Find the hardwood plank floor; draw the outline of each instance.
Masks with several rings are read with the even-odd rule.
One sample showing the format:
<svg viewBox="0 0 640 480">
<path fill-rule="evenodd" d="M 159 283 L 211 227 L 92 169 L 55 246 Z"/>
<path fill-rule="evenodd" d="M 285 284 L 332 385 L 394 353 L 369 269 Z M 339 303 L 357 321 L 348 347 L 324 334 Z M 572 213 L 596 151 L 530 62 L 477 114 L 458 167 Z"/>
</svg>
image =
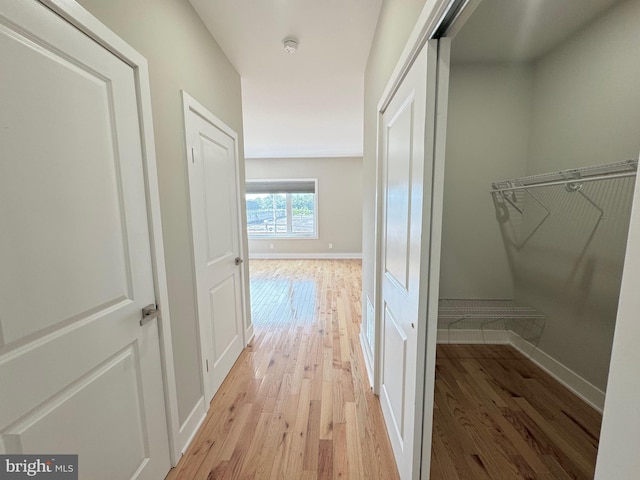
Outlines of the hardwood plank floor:
<svg viewBox="0 0 640 480">
<path fill-rule="evenodd" d="M 398 479 L 398 475 L 378 401 L 369 388 L 358 338 L 361 306 L 361 262 L 349 260 L 251 260 L 252 315 L 256 328 L 256 337 L 243 352 L 213 400 L 207 418 L 179 465 L 169 473 L 167 480 L 218 479 Z M 601 416 L 512 348 L 498 345 L 438 345 L 431 472 L 431 480 L 556 480 L 593 478 Z"/>
<path fill-rule="evenodd" d="M 167 480 L 232 479 L 370 479 L 393 480 L 398 476 L 378 399 L 370 390 L 358 338 L 361 315 L 361 261 L 355 260 L 251 260 L 251 307 L 256 337 L 243 352 L 211 403 L 211 408 L 201 429 L 176 468 L 169 473 Z"/>
<path fill-rule="evenodd" d="M 578 398 L 510 346 L 490 345 L 438 345 L 437 349 L 434 424 L 432 452 L 431 480 L 498 480 L 541 480 L 592 479 L 594 474 L 601 420 L 601 415 Z"/>
</svg>

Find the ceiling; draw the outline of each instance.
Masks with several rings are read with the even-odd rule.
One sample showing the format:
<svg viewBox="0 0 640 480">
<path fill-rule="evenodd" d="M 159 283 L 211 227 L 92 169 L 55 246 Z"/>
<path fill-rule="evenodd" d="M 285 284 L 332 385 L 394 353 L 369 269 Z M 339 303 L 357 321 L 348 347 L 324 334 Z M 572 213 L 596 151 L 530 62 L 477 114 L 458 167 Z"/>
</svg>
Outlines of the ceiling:
<svg viewBox="0 0 640 480">
<path fill-rule="evenodd" d="M 363 117 L 364 71 L 382 0 L 189 0 L 241 77 L 243 109 L 245 152 L 247 158 L 288 157 L 361 156 L 363 147 Z M 295 55 L 284 52 L 283 39 L 294 36 L 300 42 Z"/>
<path fill-rule="evenodd" d="M 526 62 L 536 60 L 559 44 L 593 19 L 620 0 L 483 0 L 452 43 L 452 59 L 456 62 Z"/>
</svg>

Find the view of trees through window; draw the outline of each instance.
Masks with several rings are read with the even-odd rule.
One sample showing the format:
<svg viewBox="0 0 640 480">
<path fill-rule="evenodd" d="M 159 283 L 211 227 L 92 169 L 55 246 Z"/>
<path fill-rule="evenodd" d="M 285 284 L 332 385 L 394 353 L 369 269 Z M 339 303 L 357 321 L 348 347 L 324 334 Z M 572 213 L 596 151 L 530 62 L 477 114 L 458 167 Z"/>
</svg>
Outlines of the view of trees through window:
<svg viewBox="0 0 640 480">
<path fill-rule="evenodd" d="M 281 193 L 277 194 L 246 194 L 248 233 L 250 237 L 289 236 L 298 237 L 315 236 L 315 193 Z"/>
</svg>

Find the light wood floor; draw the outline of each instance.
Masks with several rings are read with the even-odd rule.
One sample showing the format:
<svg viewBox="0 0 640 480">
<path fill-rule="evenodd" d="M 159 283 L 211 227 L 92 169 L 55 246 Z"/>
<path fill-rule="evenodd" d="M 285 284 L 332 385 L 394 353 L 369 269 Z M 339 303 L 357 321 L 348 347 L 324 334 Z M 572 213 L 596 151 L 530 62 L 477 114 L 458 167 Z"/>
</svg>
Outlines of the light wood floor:
<svg viewBox="0 0 640 480">
<path fill-rule="evenodd" d="M 256 327 L 256 338 L 241 356 L 214 398 L 207 419 L 177 467 L 170 472 L 167 480 L 218 479 L 398 479 L 378 400 L 369 389 L 358 339 L 361 305 L 361 262 L 346 260 L 252 260 L 252 314 Z M 431 480 L 557 480 L 593 478 L 601 416 L 509 346 L 437 346 L 437 360 Z"/>
<path fill-rule="evenodd" d="M 358 339 L 361 307 L 361 262 L 356 260 L 251 260 L 252 317 L 255 323 L 255 338 L 241 356 L 213 400 L 208 416 L 189 449 L 167 478 L 171 480 L 214 479 L 371 479 L 392 480 L 398 478 L 378 399 L 370 392 Z"/>
</svg>

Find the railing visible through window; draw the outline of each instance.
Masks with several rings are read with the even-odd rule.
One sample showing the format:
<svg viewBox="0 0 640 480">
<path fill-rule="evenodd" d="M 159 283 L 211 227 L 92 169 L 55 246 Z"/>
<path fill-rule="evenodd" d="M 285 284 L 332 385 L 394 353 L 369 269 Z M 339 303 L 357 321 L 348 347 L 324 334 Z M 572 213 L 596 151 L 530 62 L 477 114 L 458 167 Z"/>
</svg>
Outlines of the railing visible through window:
<svg viewBox="0 0 640 480">
<path fill-rule="evenodd" d="M 246 180 L 246 199 L 248 234 L 250 238 L 267 238 L 272 237 L 295 238 L 317 238 L 317 179 L 290 179 L 286 180 Z"/>
</svg>

